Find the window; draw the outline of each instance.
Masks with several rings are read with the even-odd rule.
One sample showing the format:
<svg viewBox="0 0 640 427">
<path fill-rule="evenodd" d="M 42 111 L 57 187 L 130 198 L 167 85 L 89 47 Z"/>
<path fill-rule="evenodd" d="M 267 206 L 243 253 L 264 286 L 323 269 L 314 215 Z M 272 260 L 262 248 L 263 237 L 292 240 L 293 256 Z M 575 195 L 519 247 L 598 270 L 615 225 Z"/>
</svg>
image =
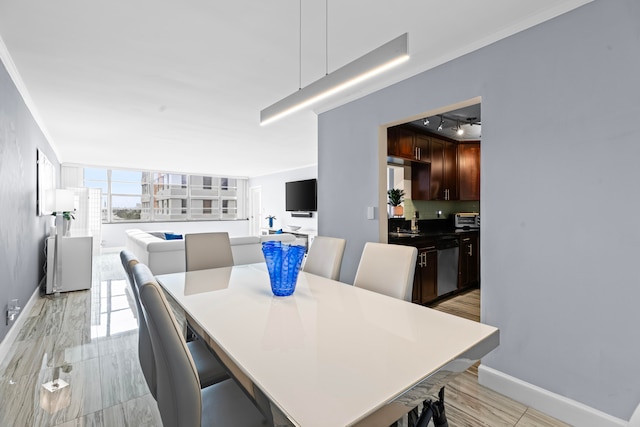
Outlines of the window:
<svg viewBox="0 0 640 427">
<path fill-rule="evenodd" d="M 104 169 L 88 168 L 84 168 L 84 187 L 93 188 L 99 188 L 101 191 L 101 204 L 102 222 L 109 222 L 109 197 L 108 170 Z"/>
<path fill-rule="evenodd" d="M 110 183 L 111 185 L 111 219 L 113 222 L 122 221 L 141 220 L 142 216 L 142 172 L 132 171 L 112 170 Z"/>
<path fill-rule="evenodd" d="M 245 211 L 248 179 L 159 172 L 146 172 L 130 170 L 112 170 L 86 167 L 84 171 L 84 187 L 101 188 L 102 194 L 102 223 L 141 221 L 149 222 L 156 221 L 241 219 L 246 217 Z"/>
</svg>

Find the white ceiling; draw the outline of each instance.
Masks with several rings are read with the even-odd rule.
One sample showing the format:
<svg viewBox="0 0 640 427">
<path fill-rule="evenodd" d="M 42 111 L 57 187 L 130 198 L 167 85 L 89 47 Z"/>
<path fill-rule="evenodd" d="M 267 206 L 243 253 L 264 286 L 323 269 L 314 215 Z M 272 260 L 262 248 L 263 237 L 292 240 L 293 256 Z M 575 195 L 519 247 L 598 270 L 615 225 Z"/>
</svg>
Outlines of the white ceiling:
<svg viewBox="0 0 640 427">
<path fill-rule="evenodd" d="M 304 0 L 300 21 L 299 0 L 172 1 L 164 0 L 103 1 L 99 0 L 0 0 L 0 55 L 62 162 L 103 166 L 242 176 L 256 176 L 317 163 L 317 114 L 428 69 L 565 12 L 592 0 L 370 0 L 328 1 L 328 52 L 326 48 L 325 0 Z M 308 84 L 407 31 L 409 35 L 410 60 L 387 74 L 318 105 L 261 128 L 259 124 L 260 110 Z"/>
</svg>

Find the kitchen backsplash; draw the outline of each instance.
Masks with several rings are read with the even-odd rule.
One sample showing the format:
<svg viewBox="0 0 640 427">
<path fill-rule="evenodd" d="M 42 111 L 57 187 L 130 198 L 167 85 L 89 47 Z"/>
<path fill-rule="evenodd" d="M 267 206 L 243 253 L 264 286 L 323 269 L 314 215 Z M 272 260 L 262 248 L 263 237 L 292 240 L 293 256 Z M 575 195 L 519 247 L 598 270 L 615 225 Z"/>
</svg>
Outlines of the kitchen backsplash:
<svg viewBox="0 0 640 427">
<path fill-rule="evenodd" d="M 480 208 L 480 201 L 425 201 L 405 199 L 404 204 L 404 216 L 407 220 L 413 217 L 414 211 L 418 210 L 420 219 L 434 219 L 438 218 L 436 211 L 442 211 L 440 218 L 448 218 L 450 214 L 461 212 L 479 212 Z"/>
</svg>

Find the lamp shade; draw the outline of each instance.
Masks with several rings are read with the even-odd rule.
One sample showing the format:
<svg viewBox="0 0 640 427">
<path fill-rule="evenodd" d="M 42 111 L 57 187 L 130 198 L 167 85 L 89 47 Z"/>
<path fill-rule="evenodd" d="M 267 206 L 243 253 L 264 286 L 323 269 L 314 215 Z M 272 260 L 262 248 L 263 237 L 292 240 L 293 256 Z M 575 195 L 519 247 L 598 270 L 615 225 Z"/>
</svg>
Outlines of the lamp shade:
<svg viewBox="0 0 640 427">
<path fill-rule="evenodd" d="M 61 189 L 55 189 L 55 199 L 53 205 L 52 211 L 57 212 L 64 212 L 73 211 L 75 208 L 74 199 L 74 195 L 73 191 L 69 190 Z"/>
</svg>

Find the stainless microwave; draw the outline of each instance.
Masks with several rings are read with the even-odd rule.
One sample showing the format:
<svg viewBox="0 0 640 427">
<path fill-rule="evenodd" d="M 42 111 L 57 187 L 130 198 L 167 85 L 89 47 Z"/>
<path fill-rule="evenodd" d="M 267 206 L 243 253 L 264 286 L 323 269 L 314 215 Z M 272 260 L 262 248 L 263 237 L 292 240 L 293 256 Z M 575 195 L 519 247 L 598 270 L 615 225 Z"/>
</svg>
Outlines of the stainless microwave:
<svg viewBox="0 0 640 427">
<path fill-rule="evenodd" d="M 480 228 L 480 217 L 479 213 L 475 213 L 456 213 L 454 216 L 454 228 Z"/>
</svg>

